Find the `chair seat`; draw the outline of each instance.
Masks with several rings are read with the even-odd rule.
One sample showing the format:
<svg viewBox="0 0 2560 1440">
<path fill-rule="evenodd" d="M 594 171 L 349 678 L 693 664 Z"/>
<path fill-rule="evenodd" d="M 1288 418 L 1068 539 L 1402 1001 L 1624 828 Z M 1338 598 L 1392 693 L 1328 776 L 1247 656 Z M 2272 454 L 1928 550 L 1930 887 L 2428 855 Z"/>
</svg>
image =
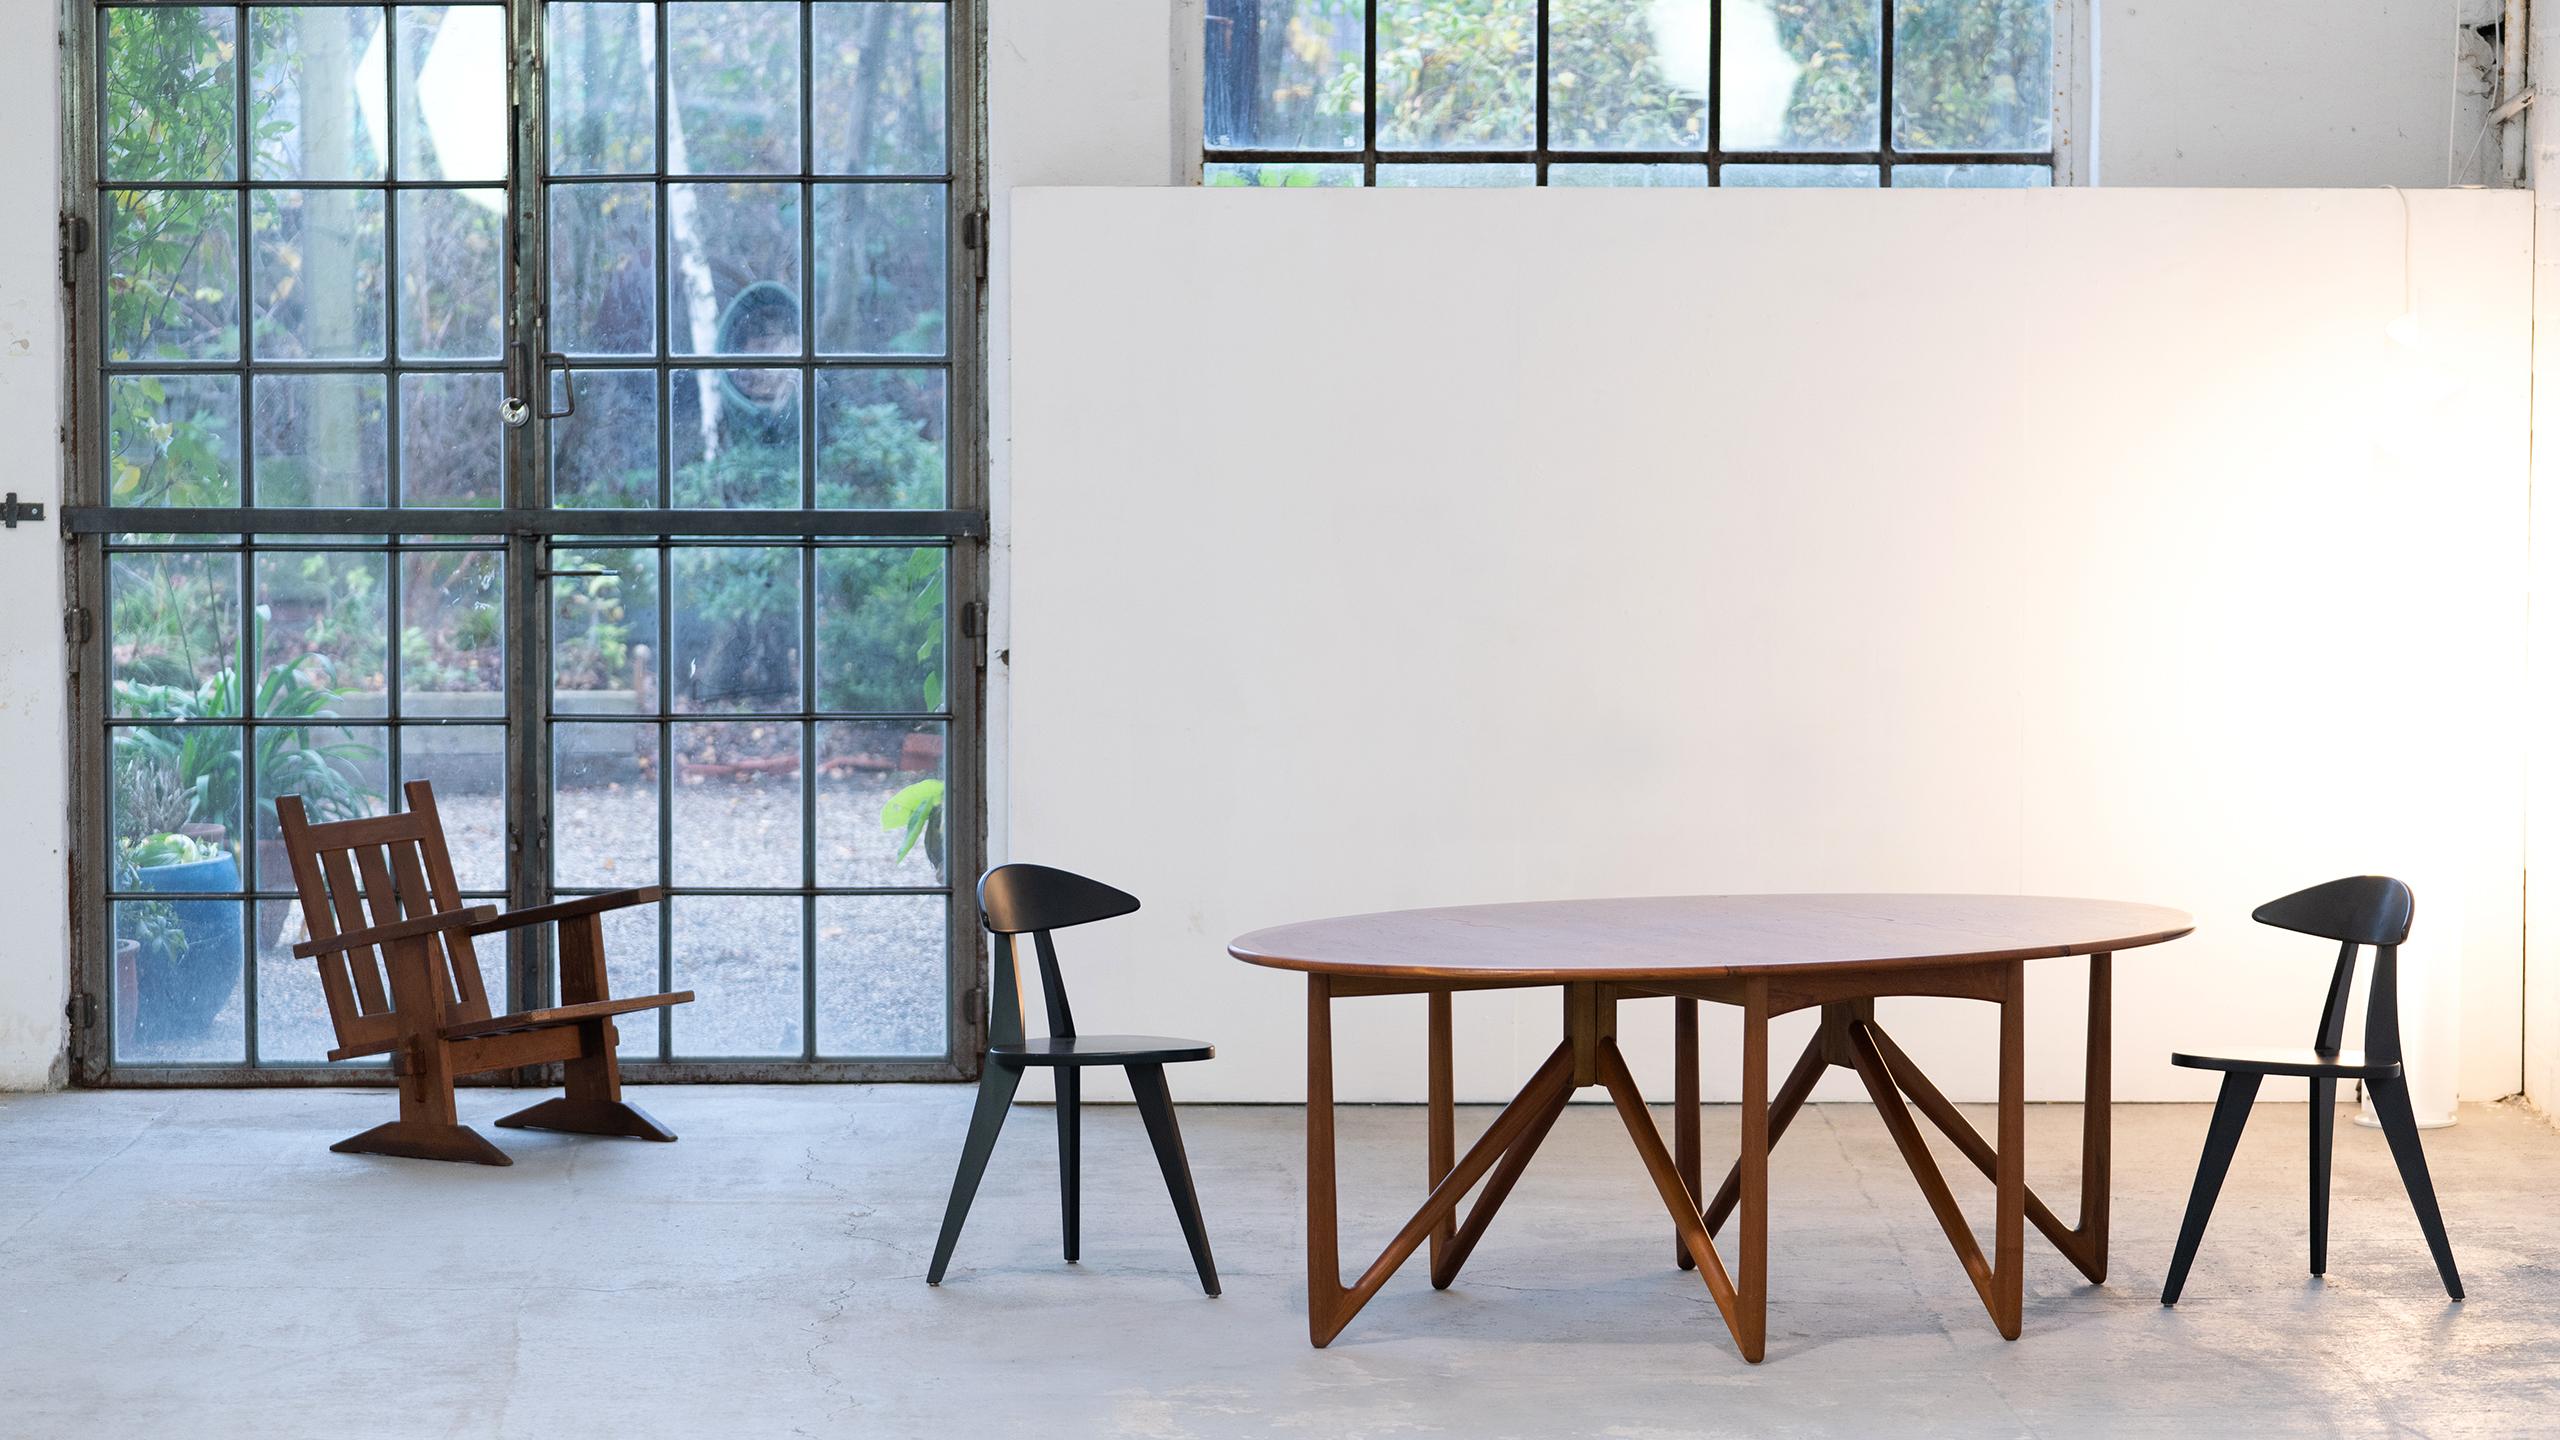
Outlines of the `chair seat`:
<svg viewBox="0 0 2560 1440">
<path fill-rule="evenodd" d="M 2181 1067 L 2231 1072 L 2311 1077 L 2366 1079 L 2399 1074 L 2400 1062 L 2369 1062 L 2362 1051 L 2347 1050 L 2325 1057 L 2309 1047 L 2262 1047 L 2241 1049 L 2225 1055 L 2173 1054 L 2170 1062 Z"/>
<path fill-rule="evenodd" d="M 1214 1047 L 1208 1042 L 1170 1037 L 1135 1035 L 1081 1035 L 1073 1037 L 1039 1037 L 1016 1043 L 990 1045 L 988 1058 L 1008 1067 L 1110 1065 L 1172 1063 L 1206 1060 L 1214 1057 Z"/>
</svg>

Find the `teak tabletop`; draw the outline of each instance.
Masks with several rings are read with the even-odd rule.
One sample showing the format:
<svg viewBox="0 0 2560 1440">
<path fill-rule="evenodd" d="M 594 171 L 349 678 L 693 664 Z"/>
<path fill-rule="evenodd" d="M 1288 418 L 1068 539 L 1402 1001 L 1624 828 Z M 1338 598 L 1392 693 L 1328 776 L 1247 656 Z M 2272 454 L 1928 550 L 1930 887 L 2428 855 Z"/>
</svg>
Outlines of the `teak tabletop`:
<svg viewBox="0 0 2560 1440">
<path fill-rule="evenodd" d="M 1768 1154 L 1829 1066 L 1852 1068 L 1860 1077 L 2002 1335 L 2016 1339 L 2022 1320 L 2023 1227 L 2030 1221 L 2093 1282 L 2105 1279 L 2109 1150 L 2109 997 L 2112 954 L 2188 935 L 2192 918 L 2166 907 L 2102 900 L 2016 896 L 1806 894 L 1553 901 L 1387 912 L 1277 926 L 1240 937 L 1228 948 L 1240 961 L 1308 973 L 1309 1327 L 1314 1345 L 1326 1346 L 1427 1238 L 1434 1287 L 1449 1285 L 1575 1090 L 1604 1085 L 1674 1220 L 1679 1265 L 1698 1267 L 1743 1357 L 1757 1363 L 1765 1351 Z M 1336 996 L 1423 993 L 1429 995 L 1429 1198 L 1370 1267 L 1347 1287 L 1340 1279 L 1332 1103 L 1331 1004 Z M 2024 962 L 2086 955 L 2090 977 L 2079 1222 L 2067 1227 L 2023 1182 Z M 1456 1157 L 1449 996 L 1456 990 L 1561 986 L 1564 1038 L 1464 1157 Z M 1987 1142 L 1875 1023 L 1874 1000 L 1903 994 L 1971 998 L 1999 1005 L 1998 1143 Z M 1697 1001 L 1737 1004 L 1744 1013 L 1741 1155 L 1712 1199 L 1702 1192 L 1699 1155 Z M 1667 1151 L 1615 1041 L 1617 1001 L 1657 996 L 1675 999 L 1675 1153 Z M 1918 1108 L 1995 1186 L 1994 1255 L 1987 1262 L 1912 1119 Z M 1772 1100 L 1768 1086 L 1768 1020 L 1812 1006 L 1821 1009 L 1819 1029 Z M 1710 1236 L 1739 1213 L 1738 1274 L 1729 1274 Z M 1485 1189 L 1461 1222 L 1457 1207 L 1481 1179 Z"/>
</svg>

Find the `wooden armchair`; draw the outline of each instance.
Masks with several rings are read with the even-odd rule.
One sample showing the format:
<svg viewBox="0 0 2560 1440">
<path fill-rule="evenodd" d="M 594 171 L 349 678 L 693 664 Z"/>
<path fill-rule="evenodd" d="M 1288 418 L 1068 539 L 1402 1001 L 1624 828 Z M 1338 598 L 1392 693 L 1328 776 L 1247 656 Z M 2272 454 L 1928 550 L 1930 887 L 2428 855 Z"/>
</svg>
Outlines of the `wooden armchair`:
<svg viewBox="0 0 2560 1440">
<path fill-rule="evenodd" d="M 566 1093 L 497 1120 L 497 1125 L 673 1141 L 677 1136 L 621 1098 L 613 1016 L 690 1002 L 692 991 L 609 999 L 600 917 L 607 911 L 661 900 L 658 888 L 629 889 L 499 915 L 493 906 L 462 908 L 431 786 L 414 780 L 405 786 L 407 813 L 311 825 L 298 797 L 280 796 L 276 808 L 310 938 L 293 954 L 316 959 L 339 1046 L 327 1056 L 332 1062 L 385 1053 L 398 1080 L 399 1118 L 336 1143 L 333 1150 L 507 1166 L 510 1157 L 456 1118 L 457 1076 L 565 1061 Z M 493 1017 L 472 943 L 474 936 L 556 922 L 562 1005 Z"/>
</svg>

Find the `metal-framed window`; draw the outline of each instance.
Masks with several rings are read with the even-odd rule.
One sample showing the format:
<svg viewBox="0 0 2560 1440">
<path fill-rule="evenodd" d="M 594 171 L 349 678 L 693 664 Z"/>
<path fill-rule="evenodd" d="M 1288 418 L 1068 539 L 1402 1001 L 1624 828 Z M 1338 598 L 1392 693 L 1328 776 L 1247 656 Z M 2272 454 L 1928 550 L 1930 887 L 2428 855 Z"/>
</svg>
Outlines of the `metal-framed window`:
<svg viewBox="0 0 2560 1440">
<path fill-rule="evenodd" d="M 2032 187 L 2072 181 L 2070 101 L 2080 64 L 2076 0 L 1206 0 L 1201 11 L 1199 178 L 1209 186 L 1617 186 Z"/>
<path fill-rule="evenodd" d="M 195 5 L 159 0 L 67 0 L 65 278 L 69 288 L 74 629 L 74 1072 L 86 1084 L 341 1083 L 308 963 L 291 960 L 294 901 L 270 821 L 276 794 L 302 793 L 319 818 L 389 809 L 404 779 L 435 779 L 465 891 L 516 905 L 639 883 L 671 891 L 608 937 L 617 988 L 694 987 L 698 1004 L 622 1028 L 633 1079 L 959 1079 L 974 1070 L 980 949 L 970 893 L 982 845 L 982 16 L 973 0 L 314 0 Z M 492 999 L 538 1005 L 557 992 L 545 935 L 515 936 Z"/>
</svg>

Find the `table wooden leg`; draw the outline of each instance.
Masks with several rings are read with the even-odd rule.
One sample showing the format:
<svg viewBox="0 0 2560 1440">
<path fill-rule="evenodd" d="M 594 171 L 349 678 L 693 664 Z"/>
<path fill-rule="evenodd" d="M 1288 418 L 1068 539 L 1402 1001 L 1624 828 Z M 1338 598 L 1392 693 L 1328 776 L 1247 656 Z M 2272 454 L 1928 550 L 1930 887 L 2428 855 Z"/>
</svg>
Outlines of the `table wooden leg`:
<svg viewBox="0 0 2560 1440">
<path fill-rule="evenodd" d="M 1995 1181 L 1994 1286 L 1993 1320 L 2004 1337 L 2015 1341 L 2021 1331 L 2023 1314 L 2024 1154 L 2024 1013 L 2025 989 L 2023 961 L 2007 963 L 2000 1012 L 2000 1066 L 1998 1116 L 1999 1139 Z"/>
<path fill-rule="evenodd" d="M 1698 1002 L 1689 997 L 1674 998 L 1674 1163 L 1695 1207 L 1702 1199 Z M 1675 1264 L 1682 1270 L 1693 1268 L 1695 1263 L 1675 1229 Z"/>
<path fill-rule="evenodd" d="M 2093 1283 L 2104 1283 L 2107 1274 L 2111 1159 L 2111 956 L 2100 954 L 2091 957 L 2084 1093 L 2081 1188 L 2077 1227 L 2067 1226 L 2031 1189 L 2025 1196 L 2026 1218 Z M 1994 1148 L 1879 1027 L 1868 1028 L 1894 1079 L 1921 1114 L 1928 1118 L 1986 1178 L 1997 1178 L 1997 1154 Z M 1710 1226 L 1719 1218 L 1711 1206 Z"/>
<path fill-rule="evenodd" d="M 1427 1128 L 1426 1188 L 1437 1187 L 1453 1167 L 1455 1156 L 1454 1099 L 1452 1040 L 1452 994 L 1442 989 L 1428 993 Z M 1437 1285 L 1446 1250 L 1455 1233 L 1454 1212 L 1431 1230 L 1428 1256 Z"/>
<path fill-rule="evenodd" d="M 1338 1242 L 1335 1126 L 1331 1029 L 1331 981 L 1325 974 L 1309 975 L 1307 1111 L 1308 1223 L 1308 1303 L 1311 1343 L 1323 1347 L 1340 1328 L 1341 1287 Z"/>
<path fill-rule="evenodd" d="M 1745 990 L 1739 1159 L 1739 1274 L 1735 1285 L 1740 1324 L 1736 1339 L 1745 1357 L 1756 1363 L 1764 1353 L 1768 1250 L 1768 1162 L 1770 1145 L 1768 1075 L 1769 990 L 1766 981 L 1754 981 Z"/>
<path fill-rule="evenodd" d="M 1649 1175 L 1655 1185 L 1744 1359 L 1756 1364 L 1763 1358 L 1761 1328 L 1751 1321 L 1766 1297 L 1745 1297 L 1737 1291 L 1699 1217 L 1628 1068 L 1613 1039 L 1603 1038 L 1597 1045 L 1597 1069 Z"/>
<path fill-rule="evenodd" d="M 1780 1086 L 1767 1118 L 1767 1145 L 1774 1148 L 1831 1064 L 1826 1056 L 1824 1035 L 1817 1032 Z M 1740 1197 L 1741 1169 L 1738 1159 L 1704 1209 L 1704 1223 L 1711 1234 L 1719 1230 L 1735 1209 Z"/>
<path fill-rule="evenodd" d="M 1433 1188 L 1427 1200 L 1355 1282 L 1345 1286 L 1340 1275 L 1330 1017 L 1332 992 L 1327 976 L 1311 974 L 1308 1025 L 1308 1312 L 1311 1343 L 1320 1348 L 1329 1344 L 1393 1274 L 1454 1211 L 1457 1205 L 1496 1162 L 1523 1145 L 1541 1118 L 1569 1095 L 1574 1046 L 1561 1043 L 1472 1147 Z"/>
<path fill-rule="evenodd" d="M 1872 1028 L 1862 1023 L 1852 1028 L 1849 1037 L 1854 1065 L 1893 1141 L 1996 1325 L 2008 1338 L 2015 1338 L 2015 1326 L 2006 1318 L 2001 1298 L 2004 1288 L 1993 1265 L 1984 1258 L 1976 1238 L 1933 1159 L 1874 1040 Z M 2008 1194 L 2003 1180 L 2000 1203 L 2005 1206 Z M 2002 1097 L 2007 1098 L 2005 1056 Z M 2009 1173 L 2005 1156 L 2001 1175 Z M 1995 1221 L 1995 1255 L 1999 1229 Z"/>
</svg>

